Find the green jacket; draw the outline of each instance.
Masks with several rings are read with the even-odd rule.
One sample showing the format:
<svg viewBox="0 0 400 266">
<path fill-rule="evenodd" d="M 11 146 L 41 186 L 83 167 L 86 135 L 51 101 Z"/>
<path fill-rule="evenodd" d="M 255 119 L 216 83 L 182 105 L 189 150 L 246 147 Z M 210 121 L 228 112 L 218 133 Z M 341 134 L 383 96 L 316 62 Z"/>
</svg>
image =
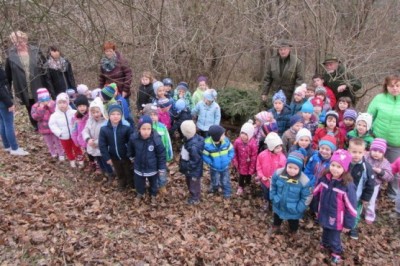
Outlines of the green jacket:
<svg viewBox="0 0 400 266">
<path fill-rule="evenodd" d="M 359 138 L 363 139 L 366 144 L 366 149 L 369 150 L 370 146 L 374 139 L 374 136 L 368 131 L 365 135 L 361 136 L 360 137 L 356 129 L 353 129 L 347 133 L 347 143 L 353 138 Z M 346 146 L 348 147 L 348 143 Z"/>
<path fill-rule="evenodd" d="M 393 96 L 388 93 L 381 93 L 374 97 L 370 104 L 369 104 L 367 112 L 373 116 L 373 120 L 372 129 L 376 137 L 385 139 L 390 146 L 400 148 L 400 97 Z"/>
<path fill-rule="evenodd" d="M 204 91 L 199 88 L 197 88 L 192 97 L 193 106 L 196 106 L 198 102 L 202 101 L 204 97 Z"/>
</svg>

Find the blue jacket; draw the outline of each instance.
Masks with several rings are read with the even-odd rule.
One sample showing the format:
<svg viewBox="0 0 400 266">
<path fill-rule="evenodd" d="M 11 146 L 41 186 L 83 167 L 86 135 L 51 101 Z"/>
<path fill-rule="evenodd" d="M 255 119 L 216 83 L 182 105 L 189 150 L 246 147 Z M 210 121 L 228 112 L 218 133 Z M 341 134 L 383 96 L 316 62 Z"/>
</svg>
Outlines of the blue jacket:
<svg viewBox="0 0 400 266">
<path fill-rule="evenodd" d="M 319 202 L 318 217 L 319 222 L 323 228 L 331 229 L 340 231 L 344 228 L 350 229 L 354 227 L 357 215 L 356 205 L 357 207 L 356 188 L 353 181 L 346 185 L 343 184 L 342 180 L 332 179 L 330 173 L 325 176 L 321 177 L 313 192 L 314 199 Z"/>
<path fill-rule="evenodd" d="M 273 176 L 270 189 L 270 198 L 272 202 L 273 206 L 273 210 L 280 218 L 284 220 L 293 219 L 293 220 L 302 218 L 305 211 L 310 202 L 312 197 L 311 193 L 311 189 L 309 179 L 302 171 L 297 179 L 289 179 L 284 173 L 284 168 L 276 170 Z"/>
<path fill-rule="evenodd" d="M 181 155 L 179 166 L 180 173 L 186 174 L 184 175 L 190 177 L 198 178 L 202 177 L 203 173 L 203 161 L 202 154 L 204 146 L 204 138 L 196 134 L 192 138 L 188 140 L 184 137 L 184 143 L 183 145 L 188 153 L 189 160 L 184 160 Z"/>
<path fill-rule="evenodd" d="M 289 128 L 289 123 L 291 115 L 291 111 L 289 107 L 290 106 L 285 105 L 282 111 L 281 111 L 279 115 L 274 108 L 272 108 L 268 111 L 270 112 L 274 115 L 273 116 L 277 123 L 278 127 L 278 132 L 279 136 L 282 136 L 285 131 Z"/>
<path fill-rule="evenodd" d="M 158 171 L 162 170 L 166 170 L 166 154 L 164 146 L 159 135 L 153 130 L 150 137 L 144 140 L 141 135 L 137 132 L 131 135 L 129 140 L 128 147 L 128 155 L 130 159 L 134 158 L 134 170 L 135 174 L 142 176 L 152 176 L 158 174 Z"/>
<path fill-rule="evenodd" d="M 306 150 L 306 157 L 304 159 L 304 167 L 306 166 L 309 160 L 313 155 L 315 151 L 312 147 L 312 140 L 310 144 L 305 150 Z M 295 144 L 290 148 L 289 153 L 293 151 L 299 150 L 301 147 L 297 144 Z"/>
<path fill-rule="evenodd" d="M 330 164 L 330 157 L 329 159 L 325 159 L 320 155 L 319 151 L 315 151 L 311 157 L 309 159 L 307 164 L 306 165 L 304 172 L 310 180 L 310 185 L 314 187 L 318 180 L 318 179 L 322 177 L 326 169 L 328 169 Z"/>
<path fill-rule="evenodd" d="M 214 143 L 211 137 L 205 139 L 204 149 L 202 157 L 205 163 L 209 165 L 213 169 L 217 171 L 223 171 L 227 169 L 232 160 L 234 156 L 234 150 L 232 145 L 227 137 L 218 145 Z"/>
<path fill-rule="evenodd" d="M 101 154 L 105 161 L 107 161 L 110 159 L 122 160 L 123 159 L 128 159 L 127 152 L 127 145 L 129 141 L 129 138 L 133 131 L 129 123 L 124 120 L 121 120 L 117 127 L 113 127 L 109 120 L 100 130 L 99 139 L 98 144 L 99 142 L 99 147 Z"/>
<path fill-rule="evenodd" d="M 291 111 L 291 115 L 294 115 L 301 111 L 301 109 L 303 105 L 307 100 L 306 99 L 302 99 L 304 100 L 299 103 L 297 103 L 292 100 L 292 101 L 289 106 L 289 107 Z"/>
<path fill-rule="evenodd" d="M 220 124 L 221 116 L 221 110 L 219 105 L 214 101 L 211 105 L 207 105 L 204 101 L 201 101 L 193 108 L 192 113 L 193 116 L 197 116 L 197 122 L 196 124 L 199 129 L 203 131 L 208 131 L 210 126 L 214 125 L 218 125 Z"/>
<path fill-rule="evenodd" d="M 361 162 L 355 164 L 351 163 L 349 169 L 350 172 L 357 189 L 357 201 L 361 200 L 364 201 L 369 202 L 371 198 L 374 191 L 375 185 L 375 175 L 370 164 L 364 160 L 364 156 Z"/>
</svg>

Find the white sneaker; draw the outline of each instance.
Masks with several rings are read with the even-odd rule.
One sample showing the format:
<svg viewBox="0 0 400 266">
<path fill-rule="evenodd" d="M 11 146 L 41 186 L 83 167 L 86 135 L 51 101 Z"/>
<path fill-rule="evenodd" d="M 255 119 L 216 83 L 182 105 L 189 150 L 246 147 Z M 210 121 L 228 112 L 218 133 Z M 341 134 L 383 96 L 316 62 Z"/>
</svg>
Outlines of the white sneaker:
<svg viewBox="0 0 400 266">
<path fill-rule="evenodd" d="M 11 150 L 10 153 L 11 155 L 24 156 L 29 155 L 29 152 L 26 151 L 21 148 L 16 149 L 18 150 Z"/>
<path fill-rule="evenodd" d="M 7 148 L 2 149 L 7 152 L 10 152 L 11 151 L 11 147 Z"/>
<path fill-rule="evenodd" d="M 83 167 L 84 169 L 84 161 L 78 161 L 78 168 L 82 169 Z"/>
<path fill-rule="evenodd" d="M 72 168 L 76 168 L 76 164 L 75 160 L 71 160 L 73 161 L 70 161 L 70 165 Z"/>
<path fill-rule="evenodd" d="M 65 161 L 65 156 L 60 156 L 58 157 L 59 161 Z"/>
</svg>

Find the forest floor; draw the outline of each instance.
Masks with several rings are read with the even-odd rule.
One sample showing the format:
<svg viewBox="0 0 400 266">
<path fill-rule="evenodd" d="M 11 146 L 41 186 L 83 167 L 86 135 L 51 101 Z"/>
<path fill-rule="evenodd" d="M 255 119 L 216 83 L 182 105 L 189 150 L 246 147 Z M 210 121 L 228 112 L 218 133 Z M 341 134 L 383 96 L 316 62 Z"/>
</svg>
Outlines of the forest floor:
<svg viewBox="0 0 400 266">
<path fill-rule="evenodd" d="M 270 235 L 272 214 L 261 210 L 263 203 L 257 185 L 252 185 L 253 192 L 241 197 L 234 196 L 227 203 L 219 196 L 206 195 L 209 176 L 206 172 L 203 181 L 203 197 L 200 206 L 187 206 L 186 201 L 188 192 L 184 178 L 178 171 L 176 161 L 170 165 L 170 176 L 167 195 L 158 199 L 158 206 L 152 207 L 148 200 L 139 205 L 134 202 L 134 191 L 118 192 L 115 184 L 110 186 L 94 181 L 93 176 L 70 168 L 67 163 L 51 160 L 39 134 L 33 133 L 25 116 L 17 112 L 16 120 L 19 144 L 32 154 L 25 157 L 13 157 L 4 151 L 0 150 L 0 265 L 207 265 L 330 265 L 329 255 L 318 250 L 322 229 L 306 216 L 301 222 L 297 241 L 288 236 L 286 226 L 283 235 Z M 357 242 L 346 236 L 342 237 L 345 253 L 344 265 L 400 265 L 400 222 L 389 218 L 395 204 L 387 198 L 383 190 L 378 203 L 377 220 L 373 225 L 367 225 L 363 220 L 360 225 L 360 238 Z M 234 179 L 231 186 L 236 191 L 237 183 Z"/>
</svg>

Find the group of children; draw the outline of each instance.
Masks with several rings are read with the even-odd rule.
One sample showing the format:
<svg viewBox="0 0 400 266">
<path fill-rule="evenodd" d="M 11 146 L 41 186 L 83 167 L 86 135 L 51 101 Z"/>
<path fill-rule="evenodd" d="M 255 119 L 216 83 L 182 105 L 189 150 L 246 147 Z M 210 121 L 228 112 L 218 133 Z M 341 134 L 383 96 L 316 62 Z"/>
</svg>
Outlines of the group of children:
<svg viewBox="0 0 400 266">
<path fill-rule="evenodd" d="M 393 179 L 392 167 L 384 157 L 386 149 L 386 140 L 373 137 L 371 130 L 372 118 L 368 113 L 359 113 L 351 107 L 351 98 L 343 97 L 336 99 L 330 88 L 323 85 L 323 78 L 318 75 L 313 77 L 314 87 L 308 87 L 304 84 L 295 89 L 293 100 L 288 104 L 282 91 L 278 91 L 272 98 L 273 108 L 259 113 L 241 127 L 240 134 L 232 143 L 225 134 L 225 129 L 220 126 L 221 114 L 216 90 L 208 88 L 207 77 L 198 77 L 198 87 L 192 97 L 187 82 L 179 82 L 174 91 L 172 79 L 166 78 L 162 81 L 156 81 L 150 72 L 145 71 L 141 78 L 141 85 L 138 91 L 136 107 L 140 117 L 136 126 L 128 102 L 117 93 L 116 85 L 112 83 L 94 93 L 89 93 L 87 87 L 80 85 L 77 96 L 72 103 L 67 93 L 59 94 L 54 103 L 46 89 L 38 89 L 38 102 L 32 107 L 32 117 L 39 122 L 39 131 L 47 145 L 51 156 L 62 161 L 67 157 L 72 167 L 84 168 L 84 152 L 88 155 L 90 170 L 107 175 L 107 182 L 111 183 L 116 175 L 118 179 L 119 189 L 135 188 L 138 203 L 145 197 L 147 179 L 152 203 L 156 202 L 157 193 L 165 193 L 168 180 L 168 163 L 173 160 L 171 137 L 179 134 L 183 142 L 180 153 L 179 170 L 185 177 L 189 192 L 188 204 L 195 205 L 201 202 L 201 182 L 203 174 L 203 161 L 210 170 L 210 186 L 207 192 L 215 194 L 221 191 L 225 200 L 232 196 L 230 168 L 231 162 L 238 175 L 238 186 L 236 194 L 240 196 L 247 192 L 253 179 L 262 189 L 265 202 L 264 209 L 273 211 L 273 233 L 278 233 L 283 220 L 288 220 L 290 234 L 295 235 L 299 227 L 299 221 L 308 209 L 323 228 L 321 248 L 329 250 L 333 261 L 338 263 L 342 250 L 340 236 L 341 232 L 348 232 L 351 238 L 358 239 L 357 226 L 364 208 L 366 223 L 373 223 L 376 217 L 375 208 L 380 185 Z"/>
</svg>

